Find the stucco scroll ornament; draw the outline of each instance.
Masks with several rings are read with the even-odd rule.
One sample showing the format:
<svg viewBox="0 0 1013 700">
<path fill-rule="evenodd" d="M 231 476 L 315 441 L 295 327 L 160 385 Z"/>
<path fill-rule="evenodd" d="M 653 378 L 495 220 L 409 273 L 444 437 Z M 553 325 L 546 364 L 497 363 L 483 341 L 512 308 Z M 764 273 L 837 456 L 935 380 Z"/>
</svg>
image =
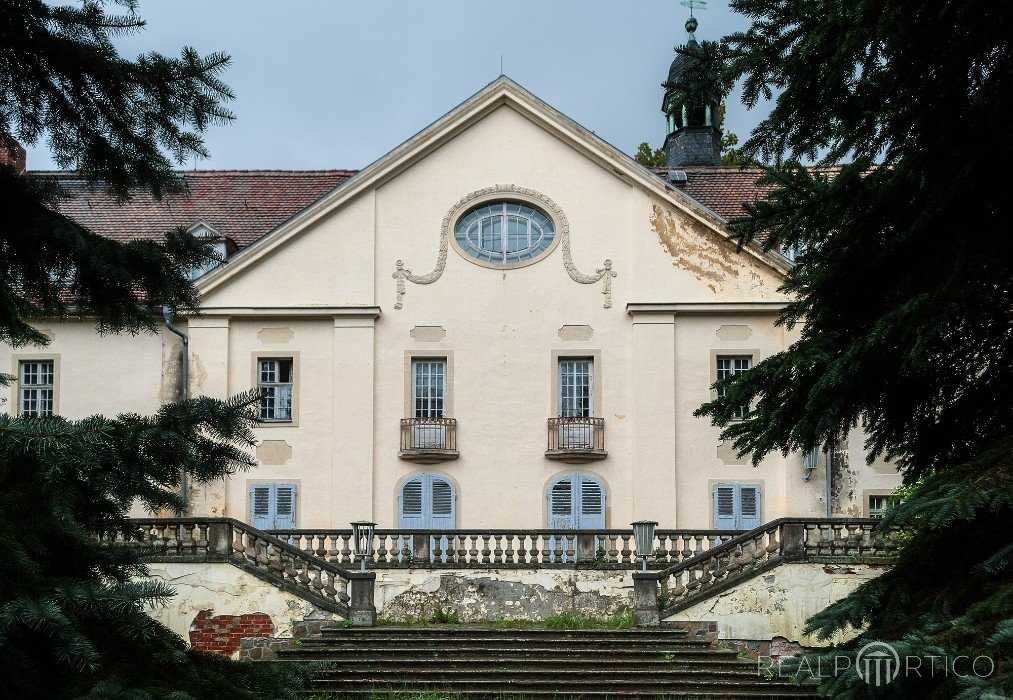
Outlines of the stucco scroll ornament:
<svg viewBox="0 0 1013 700">
<path fill-rule="evenodd" d="M 448 212 L 442 221 L 439 252 L 436 266 L 432 272 L 418 276 L 405 266 L 402 260 L 396 260 L 396 269 L 392 276 L 397 282 L 397 299 L 394 308 L 401 309 L 406 291 L 406 280 L 416 284 L 432 284 L 442 276 L 446 264 L 453 224 L 476 200 L 488 199 L 505 194 L 515 194 L 522 198 L 535 201 L 549 211 L 558 225 L 562 244 L 564 268 L 572 280 L 581 284 L 592 284 L 603 281 L 604 308 L 612 308 L 612 279 L 618 276 L 612 269 L 612 260 L 606 259 L 593 275 L 585 274 L 576 269 L 571 256 L 568 221 L 562 210 L 553 200 L 534 190 L 509 184 L 488 187 L 470 193 L 457 202 Z"/>
</svg>

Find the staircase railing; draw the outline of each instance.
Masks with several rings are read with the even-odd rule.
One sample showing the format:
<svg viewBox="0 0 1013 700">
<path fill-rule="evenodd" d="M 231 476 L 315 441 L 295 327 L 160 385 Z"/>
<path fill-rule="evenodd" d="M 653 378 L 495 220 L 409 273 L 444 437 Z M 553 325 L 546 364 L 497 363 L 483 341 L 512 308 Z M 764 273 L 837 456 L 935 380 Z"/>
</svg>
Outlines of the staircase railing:
<svg viewBox="0 0 1013 700">
<path fill-rule="evenodd" d="M 635 573 L 634 615 L 639 625 L 657 625 L 661 619 L 736 585 L 782 563 L 808 561 L 824 563 L 889 563 L 895 555 L 898 546 L 895 533 L 884 533 L 877 530 L 878 521 L 873 519 L 843 519 L 781 518 L 735 537 L 701 554 L 658 571 Z"/>
<path fill-rule="evenodd" d="M 369 568 L 575 568 L 630 569 L 638 567 L 632 530 L 615 529 L 583 530 L 456 529 L 451 530 L 397 529 L 376 529 L 373 538 L 373 555 L 368 561 Z M 707 530 L 656 530 L 652 566 L 660 567 L 694 558 L 741 533 L 733 531 Z M 351 530 L 331 530 L 297 529 L 270 531 L 278 538 L 301 550 L 340 565 L 354 563 Z"/>
<path fill-rule="evenodd" d="M 130 531 L 108 531 L 97 534 L 100 541 L 126 545 L 143 551 L 145 562 L 224 562 L 229 563 L 310 602 L 319 608 L 342 616 L 356 625 L 370 626 L 375 623 L 374 591 L 375 573 L 350 571 L 296 547 L 270 534 L 233 519 L 195 518 L 132 519 Z"/>
</svg>

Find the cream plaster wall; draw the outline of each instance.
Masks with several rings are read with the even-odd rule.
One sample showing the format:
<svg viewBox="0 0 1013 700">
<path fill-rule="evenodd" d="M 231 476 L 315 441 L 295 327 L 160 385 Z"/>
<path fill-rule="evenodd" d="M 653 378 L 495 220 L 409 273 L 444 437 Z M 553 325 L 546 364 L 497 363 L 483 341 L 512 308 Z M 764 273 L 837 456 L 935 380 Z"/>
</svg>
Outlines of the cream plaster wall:
<svg viewBox="0 0 1013 700">
<path fill-rule="evenodd" d="M 98 413 L 110 415 L 129 412 L 152 413 L 169 397 L 176 378 L 176 360 L 179 350 L 177 339 L 166 332 L 99 336 L 92 322 L 85 320 L 39 324 L 38 328 L 52 338 L 47 347 L 25 347 L 15 348 L 0 342 L 0 372 L 18 375 L 18 359 L 60 359 L 56 388 L 59 412 L 68 418 L 79 419 Z M 0 387 L 0 411 L 15 413 L 17 384 Z M 108 400 L 111 396 L 117 396 L 115 403 Z"/>
<path fill-rule="evenodd" d="M 808 618 L 849 594 L 863 583 L 882 574 L 885 567 L 864 565 L 846 566 L 829 566 L 799 563 L 781 565 L 761 575 L 666 618 L 665 622 L 698 621 L 717 621 L 719 638 L 741 640 L 769 640 L 778 635 L 807 647 L 816 647 L 844 641 L 852 635 L 841 635 L 832 640 L 822 641 L 803 633 Z"/>
<path fill-rule="evenodd" d="M 634 519 L 653 518 L 666 527 L 711 527 L 711 484 L 718 480 L 760 482 L 763 488 L 763 518 L 820 514 L 821 485 L 802 483 L 799 457 L 770 456 L 756 467 L 737 463 L 718 447 L 717 430 L 691 412 L 709 397 L 714 353 L 755 352 L 754 362 L 790 343 L 772 314 L 720 311 L 720 305 L 779 300 L 777 271 L 750 254 L 740 253 L 701 223 L 581 153 L 510 106 L 500 106 L 405 167 L 384 177 L 250 266 L 236 264 L 234 276 L 203 294 L 204 316 L 190 319 L 190 392 L 223 398 L 254 387 L 253 362 L 257 354 L 297 357 L 297 423 L 258 427 L 257 438 L 283 443 L 287 457 L 222 483 L 194 488 L 195 513 L 248 519 L 248 486 L 254 480 L 298 483 L 297 522 L 300 527 L 342 527 L 353 519 L 372 518 L 382 526 L 396 526 L 397 485 L 421 470 L 443 474 L 457 485 L 457 524 L 461 527 L 545 527 L 545 490 L 553 478 L 578 470 L 598 476 L 607 486 L 607 526 L 624 527 Z M 420 276 L 439 268 L 443 217 L 467 194 L 502 183 L 532 189 L 551 199 L 568 217 L 573 266 L 591 275 L 610 258 L 615 272 L 608 309 L 602 283 L 578 284 L 568 275 L 562 244 L 534 265 L 507 270 L 478 266 L 449 247 L 442 273 L 431 285 L 407 283 L 402 309 L 396 309 L 396 261 Z M 127 410 L 150 412 L 171 396 L 173 337 L 99 338 L 79 323 L 71 334 L 58 327 L 52 351 L 62 353 L 61 408 L 70 415 Z M 398 459 L 399 421 L 404 416 L 405 358 L 413 353 L 453 355 L 453 417 L 458 420 L 459 459 L 426 467 Z M 599 356 L 600 402 L 593 411 L 605 419 L 607 459 L 585 465 L 568 465 L 546 459 L 546 421 L 553 412 L 553 356 Z M 712 303 L 710 313 L 627 314 L 627 303 Z M 562 326 L 589 326 L 582 340 L 561 340 Z M 871 484 L 899 483 L 897 476 L 870 474 Z M 411 334 L 417 325 L 443 328 L 439 334 Z M 378 319 L 354 309 L 379 305 Z M 8 349 L 0 364 L 11 365 Z"/>
</svg>

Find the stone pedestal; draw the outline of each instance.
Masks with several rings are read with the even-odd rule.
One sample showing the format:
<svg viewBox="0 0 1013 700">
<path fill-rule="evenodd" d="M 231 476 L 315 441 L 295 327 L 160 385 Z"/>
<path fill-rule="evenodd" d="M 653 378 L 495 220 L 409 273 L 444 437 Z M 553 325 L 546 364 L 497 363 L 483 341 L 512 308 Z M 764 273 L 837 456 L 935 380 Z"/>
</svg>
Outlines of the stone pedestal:
<svg viewBox="0 0 1013 700">
<path fill-rule="evenodd" d="M 633 613 L 634 625 L 638 627 L 656 627 L 660 625 L 660 619 L 658 601 L 659 580 L 656 572 L 645 572 L 641 571 L 633 573 L 634 587 Z"/>
<path fill-rule="evenodd" d="M 350 580 L 350 614 L 349 619 L 353 626 L 374 626 L 376 621 L 376 610 L 374 602 L 375 573 L 356 573 Z"/>
</svg>

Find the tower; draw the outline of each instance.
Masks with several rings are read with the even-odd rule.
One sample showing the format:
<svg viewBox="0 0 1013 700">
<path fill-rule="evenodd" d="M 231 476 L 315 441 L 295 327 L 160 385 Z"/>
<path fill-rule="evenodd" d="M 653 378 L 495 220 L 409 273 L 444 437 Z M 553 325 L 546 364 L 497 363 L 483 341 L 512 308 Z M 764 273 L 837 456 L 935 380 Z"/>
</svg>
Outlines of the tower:
<svg viewBox="0 0 1013 700">
<path fill-rule="evenodd" d="M 707 97 L 704 104 L 686 104 L 677 100 L 675 88 L 683 83 L 687 59 L 678 52 L 671 64 L 667 81 L 663 85 L 665 92 L 662 107 L 666 120 L 666 137 L 663 148 L 666 167 L 721 165 L 720 146 L 721 132 L 717 125 L 719 97 L 715 95 Z M 686 47 L 693 48 L 698 46 L 694 33 L 699 23 L 692 14 L 693 6 L 700 7 L 696 0 L 689 0 L 683 3 L 690 7 L 691 15 L 685 25 L 688 37 Z"/>
</svg>

